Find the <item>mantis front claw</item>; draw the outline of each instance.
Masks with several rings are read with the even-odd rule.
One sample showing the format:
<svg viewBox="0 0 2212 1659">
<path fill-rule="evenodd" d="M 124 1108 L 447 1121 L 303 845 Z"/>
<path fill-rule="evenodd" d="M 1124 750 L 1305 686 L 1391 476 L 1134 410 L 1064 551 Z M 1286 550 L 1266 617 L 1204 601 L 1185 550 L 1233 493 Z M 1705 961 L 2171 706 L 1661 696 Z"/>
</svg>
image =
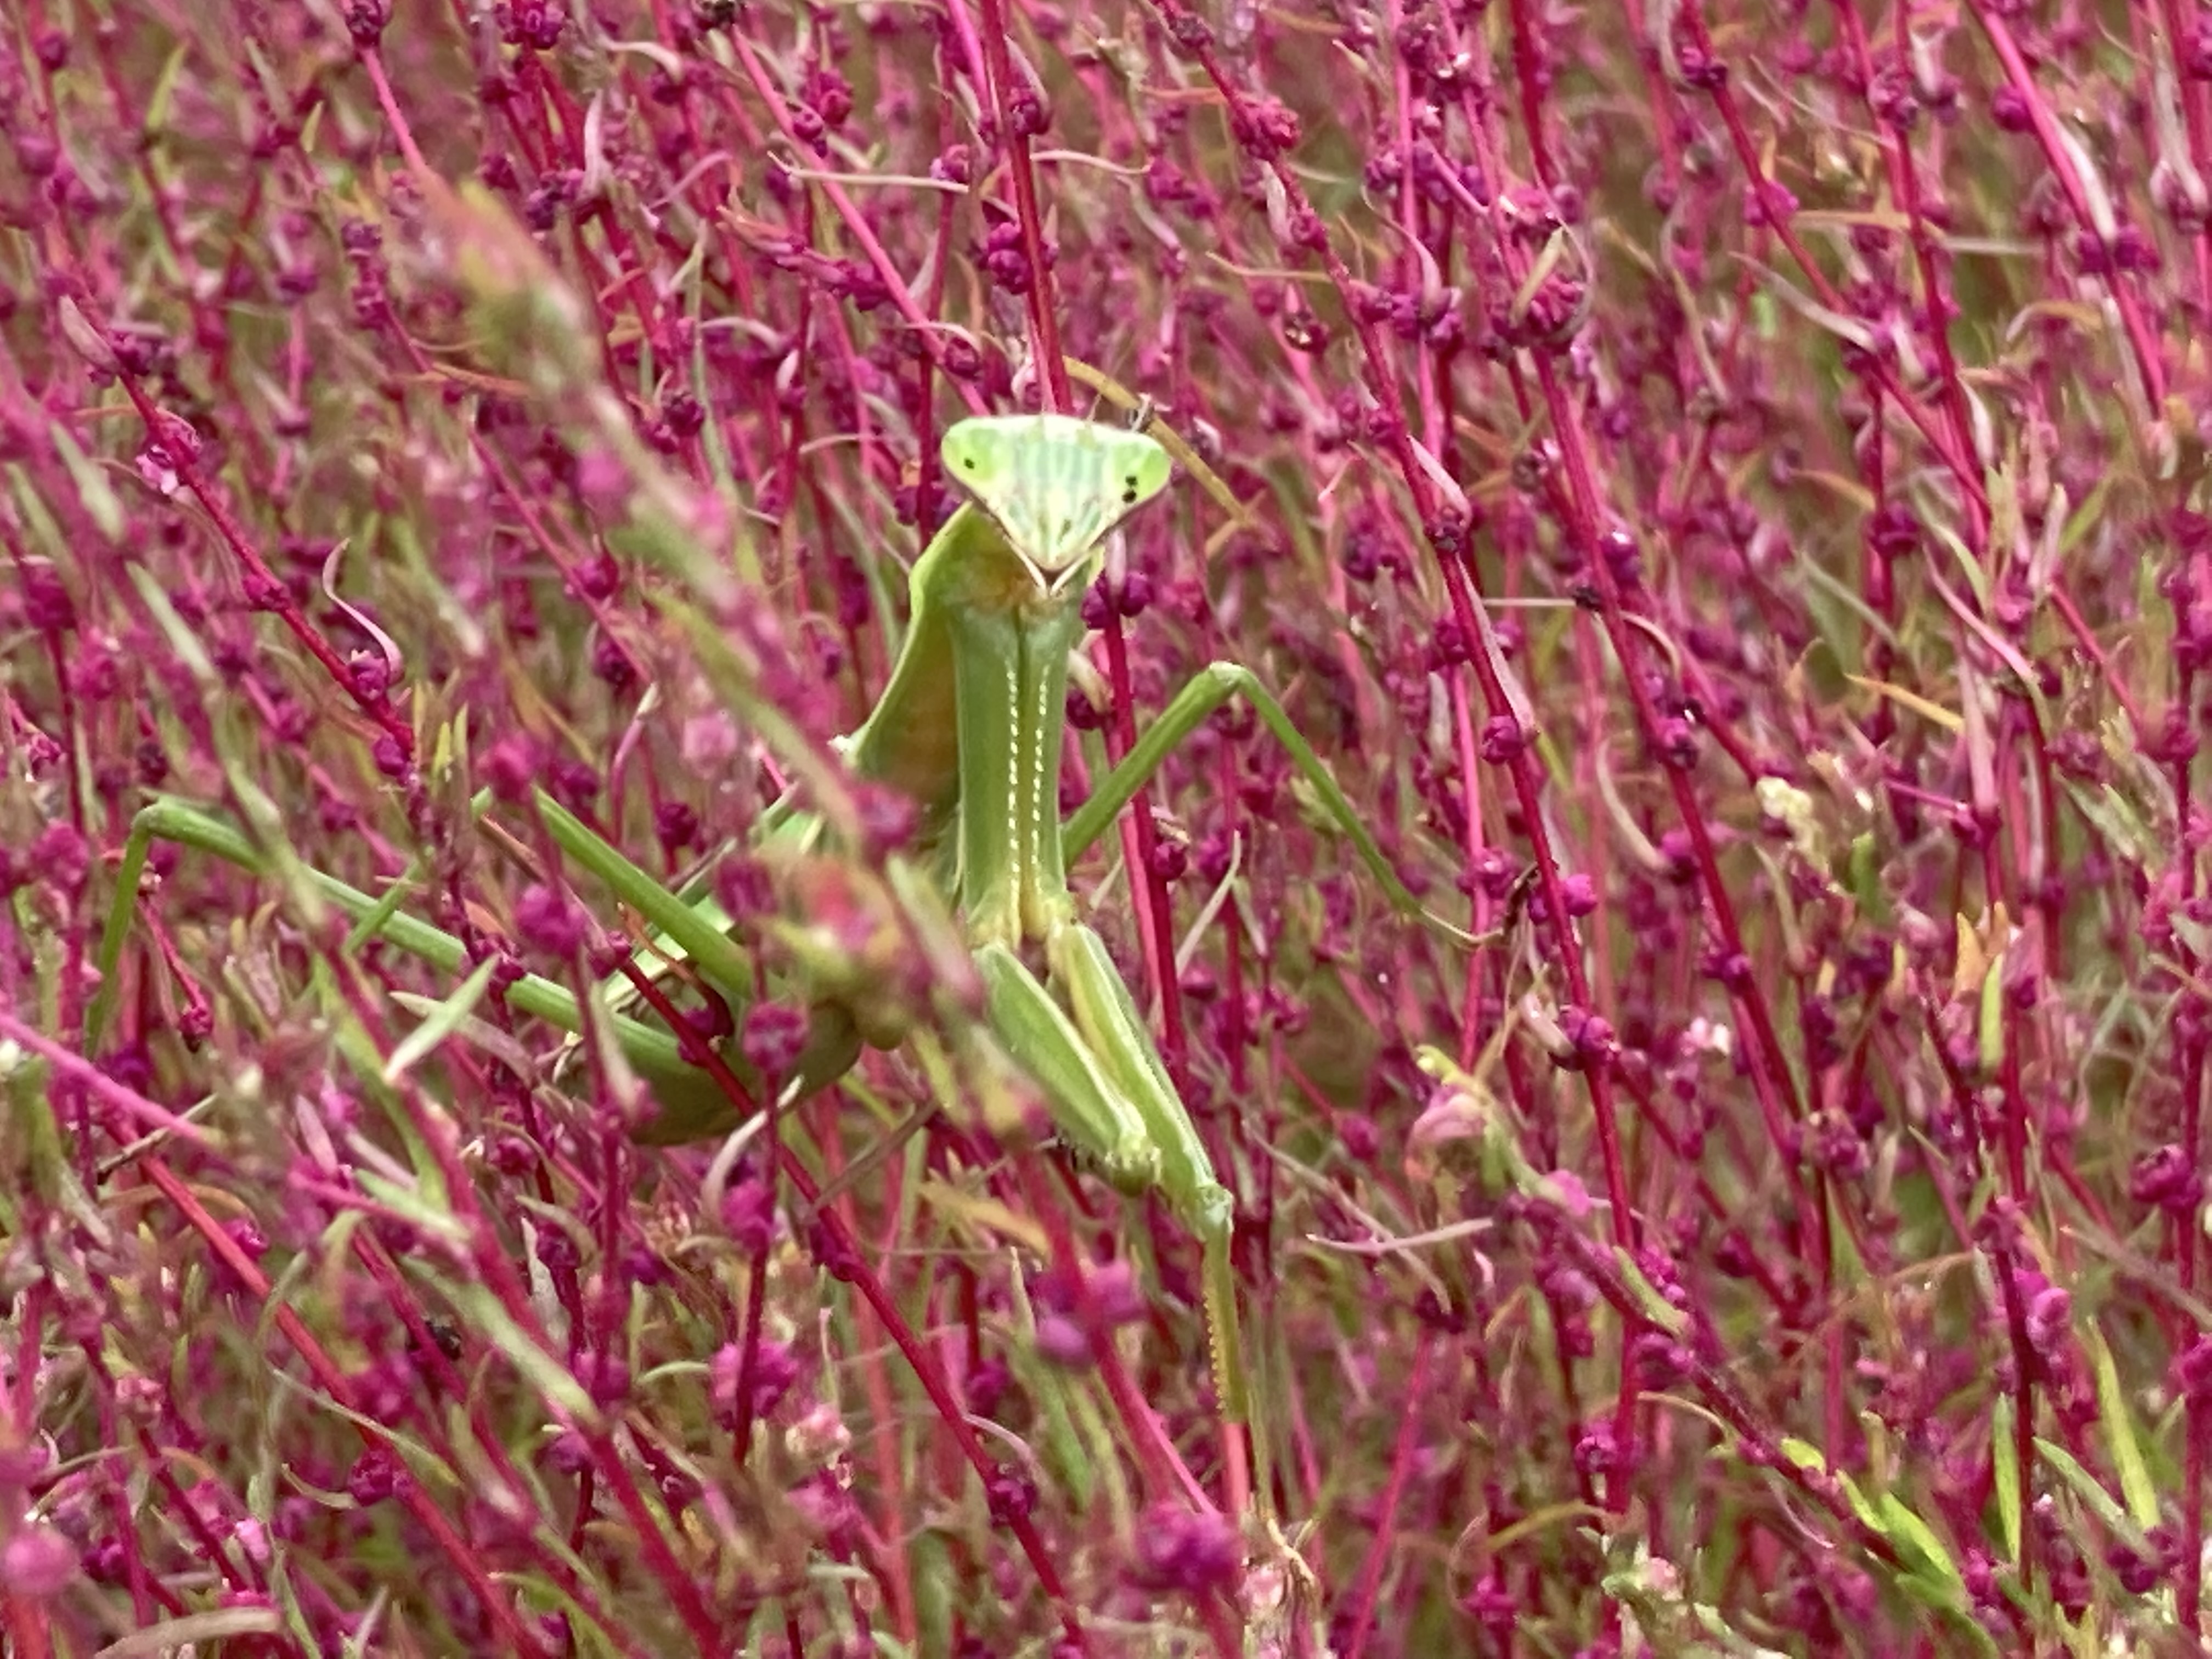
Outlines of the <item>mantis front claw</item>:
<svg viewBox="0 0 2212 1659">
<path fill-rule="evenodd" d="M 1060 1132 L 1096 1163 L 1104 1178 L 1119 1191 L 1133 1196 L 1158 1184 L 1163 1170 L 1159 1150 L 1134 1108 L 1103 1073 L 1068 1014 L 1013 951 L 994 943 L 977 950 L 977 964 L 985 980 L 988 1019 L 994 1035 L 1045 1095 Z"/>
</svg>

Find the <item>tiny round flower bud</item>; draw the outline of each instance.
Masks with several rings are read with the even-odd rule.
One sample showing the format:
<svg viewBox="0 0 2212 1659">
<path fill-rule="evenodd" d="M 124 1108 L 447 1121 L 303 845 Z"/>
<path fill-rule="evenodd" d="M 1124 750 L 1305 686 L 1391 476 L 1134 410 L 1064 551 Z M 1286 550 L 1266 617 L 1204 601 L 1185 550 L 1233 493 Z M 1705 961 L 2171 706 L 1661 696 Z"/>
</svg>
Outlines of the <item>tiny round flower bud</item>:
<svg viewBox="0 0 2212 1659">
<path fill-rule="evenodd" d="M 563 1429 L 545 1448 L 545 1459 L 548 1466 L 559 1474 L 572 1478 L 579 1475 L 592 1466 L 592 1455 L 589 1443 L 582 1434 L 574 1429 Z"/>
<path fill-rule="evenodd" d="M 811 1022 L 805 1010 L 786 1002 L 765 1000 L 755 1005 L 746 1015 L 741 1047 L 746 1060 L 766 1078 L 781 1079 L 786 1077 L 805 1048 Z"/>
<path fill-rule="evenodd" d="M 596 1351 L 579 1355 L 575 1366 L 576 1376 L 595 1404 L 604 1408 L 618 1406 L 629 1394 L 632 1376 L 628 1364 L 617 1354 Z"/>
<path fill-rule="evenodd" d="M 700 824 L 697 811 L 683 801 L 668 801 L 662 804 L 655 811 L 655 836 L 665 852 L 672 855 L 679 854 L 695 843 L 699 835 Z"/>
<path fill-rule="evenodd" d="M 747 1176 L 732 1183 L 725 1192 L 720 1211 L 722 1225 L 738 1249 L 750 1255 L 757 1255 L 766 1249 L 773 1235 L 775 1221 L 772 1191 L 768 1182 L 755 1176 Z"/>
<path fill-rule="evenodd" d="M 994 1471 L 985 1482 L 988 1510 L 994 1525 L 1009 1526 L 1015 1519 L 1025 1517 L 1034 1510 L 1037 1495 L 1034 1484 L 1023 1474 L 1003 1467 Z"/>
<path fill-rule="evenodd" d="M 1289 107 L 1271 95 L 1238 97 L 1232 104 L 1231 123 L 1232 137 L 1260 161 L 1272 161 L 1297 144 L 1300 134 L 1299 118 Z"/>
<path fill-rule="evenodd" d="M 2060 1287 L 2046 1285 L 2033 1296 L 2025 1319 L 2027 1342 L 2039 1354 L 2047 1359 L 2059 1352 L 2070 1332 L 2071 1300 L 2068 1292 Z"/>
<path fill-rule="evenodd" d="M 22 1524 L 0 1549 L 0 1590 L 27 1600 L 44 1600 L 58 1595 L 76 1577 L 79 1563 L 78 1552 L 58 1528 L 40 1522 Z"/>
<path fill-rule="evenodd" d="M 1527 745 L 1527 735 L 1515 717 L 1500 714 L 1486 720 L 1480 740 L 1480 751 L 1484 760 L 1493 764 L 1504 764 L 1516 757 Z"/>
<path fill-rule="evenodd" d="M 1660 720 L 1655 733 L 1654 746 L 1662 763 L 1672 770 L 1686 771 L 1696 763 L 1698 746 L 1695 730 L 1689 721 L 1679 716 L 1669 716 Z"/>
<path fill-rule="evenodd" d="M 1062 1313 L 1042 1313 L 1036 1317 L 1035 1340 L 1037 1354 L 1049 1364 L 1063 1370 L 1073 1370 L 1086 1368 L 1091 1362 L 1091 1346 L 1078 1322 Z"/>
<path fill-rule="evenodd" d="M 1587 1425 L 1577 1438 L 1571 1455 L 1577 1470 L 1587 1478 L 1596 1480 L 1609 1474 L 1620 1462 L 1620 1449 L 1611 1424 L 1601 1422 Z"/>
<path fill-rule="evenodd" d="M 390 0 L 349 0 L 343 9 L 343 19 L 348 31 L 356 46 L 364 48 L 375 47 L 391 17 Z"/>
<path fill-rule="evenodd" d="M 379 1445 L 367 1448 L 356 1462 L 345 1482 L 349 1495 L 356 1504 L 367 1508 L 391 1496 L 398 1483 L 398 1472 L 394 1455 Z"/>
<path fill-rule="evenodd" d="M 1563 905 L 1570 916 L 1578 918 L 1590 915 L 1598 908 L 1600 897 L 1595 879 L 1586 872 L 1577 872 L 1565 876 L 1560 884 Z"/>
<path fill-rule="evenodd" d="M 519 733 L 499 738 L 484 756 L 483 775 L 496 799 L 507 805 L 519 805 L 528 799 L 545 758 L 536 740 Z"/>
<path fill-rule="evenodd" d="M 516 902 L 514 920 L 518 933 L 532 948 L 551 956 L 568 958 L 581 948 L 587 928 L 582 911 L 562 891 L 544 884 L 532 884 L 523 892 Z"/>
<path fill-rule="evenodd" d="M 1880 507 L 1867 518 L 1863 532 L 1867 545 L 1887 559 L 1895 560 L 1909 556 L 1919 548 L 1922 532 L 1917 517 L 1909 507 L 1893 501 Z"/>
<path fill-rule="evenodd" d="M 964 1389 L 966 1402 L 970 1412 L 978 1417 L 989 1418 L 995 1416 L 1012 1382 L 1012 1370 L 1003 1359 L 988 1358 L 977 1365 L 966 1379 Z"/>
<path fill-rule="evenodd" d="M 2174 1212 L 2188 1212 L 2203 1199 L 2203 1181 L 2183 1147 L 2169 1142 L 2140 1157 L 2130 1170 L 2130 1194 L 2139 1203 Z"/>
<path fill-rule="evenodd" d="M 1210 46 L 1213 39 L 1213 31 L 1205 19 L 1190 11 L 1177 9 L 1170 15 L 1170 32 L 1176 45 L 1187 52 L 1195 53 Z"/>
<path fill-rule="evenodd" d="M 1132 1577 L 1146 1589 L 1197 1595 L 1228 1589 L 1235 1584 L 1243 1568 L 1243 1550 L 1234 1525 L 1217 1511 L 1199 1513 L 1164 1502 L 1148 1510 L 1138 1528 L 1136 1553 L 1131 1564 Z"/>
</svg>

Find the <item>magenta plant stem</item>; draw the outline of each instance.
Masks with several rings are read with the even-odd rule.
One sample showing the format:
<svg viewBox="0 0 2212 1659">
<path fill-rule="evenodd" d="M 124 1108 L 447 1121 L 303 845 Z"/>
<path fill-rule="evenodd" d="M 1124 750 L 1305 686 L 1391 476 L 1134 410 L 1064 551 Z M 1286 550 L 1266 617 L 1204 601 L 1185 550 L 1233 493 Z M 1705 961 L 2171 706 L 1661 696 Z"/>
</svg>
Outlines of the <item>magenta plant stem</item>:
<svg viewBox="0 0 2212 1659">
<path fill-rule="evenodd" d="M 475 1555 L 421 1487 L 403 1469 L 395 1493 L 428 1534 L 447 1563 L 468 1584 L 488 1618 L 514 1653 L 533 1656 L 546 1652 L 541 1644 L 524 1630 L 509 1601 L 484 1573 Z M 190 1189 L 159 1158 L 141 1158 L 139 1169 L 194 1228 L 257 1301 L 267 1305 L 270 1287 L 257 1266 L 213 1219 Z M 359 1422 L 368 1417 L 343 1373 L 290 1308 L 280 1304 L 271 1309 L 270 1318 L 331 1398 Z M 380 1450 L 381 1440 L 365 1426 L 359 1430 L 364 1446 Z"/>
<path fill-rule="evenodd" d="M 2202 82 L 2192 76 L 2184 80 L 2179 92 L 2190 159 L 2201 174 L 2212 166 L 2212 129 L 2209 129 L 2205 92 Z M 2212 226 L 2199 225 L 2192 240 L 2197 280 L 2199 314 L 2212 315 Z M 2163 43 L 2152 42 L 2152 49 L 2172 55 L 2186 36 L 2181 0 L 2160 0 L 2157 24 L 2164 37 Z"/>
<path fill-rule="evenodd" d="M 1003 0 L 979 0 L 983 18 L 981 33 L 989 95 L 995 115 L 998 137 L 1003 149 L 1030 276 L 1027 295 L 1032 349 L 1047 410 L 1069 413 L 1071 403 L 1066 372 L 1059 342 L 1052 266 L 1046 256 L 1027 129 L 1017 123 L 1012 109 L 1013 76 Z"/>
<path fill-rule="evenodd" d="M 1978 511 L 1986 511 L 1986 490 L 1970 453 L 1958 449 L 1923 403 L 1903 386 L 1887 357 L 1863 358 L 1865 373 L 1945 461 L 1968 501 Z M 1729 91 L 1723 76 L 1713 80 L 1705 90 L 1722 117 L 1753 200 L 1772 201 L 1775 195 L 1734 95 Z M 1843 301 L 1796 234 L 1786 213 L 1768 212 L 1765 217 L 1824 306 L 1838 312 L 1846 308 Z M 1678 15 L 1694 43 L 1711 61 L 1718 62 L 1705 24 L 1701 0 L 1685 0 Z"/>
<path fill-rule="evenodd" d="M 1948 285 L 1938 261 L 1939 240 L 1924 213 L 1908 130 L 1884 124 L 1886 160 L 1893 192 L 1909 222 L 1908 237 L 1919 272 L 1923 331 L 1936 356 L 1943 410 L 1948 420 L 1951 452 L 1966 458 L 1975 454 L 1972 429 L 1950 340 Z M 1845 4 L 1833 8 L 1838 22 L 1850 40 L 1863 75 L 1871 89 L 1875 71 L 1863 21 L 1855 7 Z M 1986 556 L 1987 517 L 1984 504 L 1970 495 L 1968 544 Z M 1894 12 L 1898 52 L 1904 57 L 1911 49 L 1907 8 L 1899 5 Z"/>
<path fill-rule="evenodd" d="M 858 1290 L 921 1382 L 961 1453 L 988 1491 L 998 1476 L 936 1361 L 915 1335 L 840 1216 L 821 1203 L 820 1188 L 789 1146 L 779 1141 L 775 1149 L 780 1167 L 830 1237 L 836 1261 L 822 1267 Z M 1015 1507 L 1005 1517 L 1045 1595 L 1052 1602 L 1069 1640 L 1081 1654 L 1093 1651 L 1063 1589 L 1058 1571 L 1027 1513 Z M 694 1030 L 677 1012 L 657 982 L 640 979 L 641 994 L 683 1039 L 687 1060 L 707 1071 L 733 1100 L 744 1097 L 743 1086 L 716 1049 L 699 1041 Z"/>
<path fill-rule="evenodd" d="M 849 194 L 836 179 L 823 178 L 812 181 L 832 204 L 842 226 L 861 249 L 905 321 L 916 330 L 925 349 L 941 371 L 944 368 L 942 331 L 933 326 L 910 295 L 906 277 L 898 270 Z M 741 34 L 732 34 L 730 42 L 750 84 L 787 140 L 797 144 L 789 109 L 758 57 Z M 959 377 L 949 377 L 973 415 L 984 413 L 986 406 L 974 386 Z"/>
<path fill-rule="evenodd" d="M 2010 84 L 2023 100 L 2045 158 L 2059 183 L 2081 234 L 2103 240 L 2104 234 L 2091 204 L 2088 190 L 2060 134 L 2057 122 L 2032 73 L 2007 21 L 1985 0 L 1970 0 L 1969 7 L 2002 64 Z M 2166 394 L 2162 356 L 2151 338 L 2137 295 L 2122 275 L 2115 270 L 2107 276 L 2107 287 L 2119 313 L 2154 418 L 2160 418 Z"/>
<path fill-rule="evenodd" d="M 1419 1334 L 1404 1394 L 1409 1407 L 1403 1416 L 1387 1485 L 1380 1500 L 1371 1542 L 1358 1576 L 1344 1650 L 1347 1659 L 1364 1659 L 1382 1578 L 1396 1544 L 1397 1517 L 1411 1469 L 1421 1416 L 1420 1405 L 1428 1399 L 1427 1386 L 1435 1334 L 1425 1328 Z"/>
<path fill-rule="evenodd" d="M 202 507 L 239 563 L 257 602 L 275 610 L 286 628 L 396 750 L 402 764 L 412 763 L 413 736 L 411 729 L 384 695 L 364 692 L 323 634 L 310 625 L 285 584 L 276 577 L 222 499 L 219 490 L 200 475 L 194 461 L 198 441 L 187 424 L 155 407 L 132 377 L 124 373 L 118 377 L 141 418 L 149 441 L 161 445 L 173 471 Z"/>
<path fill-rule="evenodd" d="M 1432 482 L 1414 457 L 1402 422 L 1395 418 L 1395 378 L 1377 335 L 1352 303 L 1351 274 L 1323 233 L 1311 248 L 1353 317 L 1370 391 L 1391 416 L 1387 439 L 1403 479 L 1425 523 L 1436 523 Z M 1543 826 L 1534 763 L 1522 745 L 1510 766 L 1537 860 L 1540 883 L 1560 934 L 1562 965 L 1575 1000 L 1587 1005 L 1587 987 L 1559 884 L 1559 870 Z M 1601 1067 L 1587 1072 L 1613 1208 L 1613 1224 L 1624 1238 L 1632 1237 L 1633 1218 L 1627 1197 L 1610 1096 Z M 1463 639 L 1480 639 L 1469 581 L 1471 568 L 1439 547 L 1437 557 Z M 1271 157 L 1267 164 L 1295 215 L 1316 226 L 1321 223 L 1296 173 Z M 1188 49 L 1234 109 L 1244 98 L 1201 34 Z M 1477 650 L 1471 659 L 1492 717 L 1511 718 L 1510 704 L 1485 653 Z M 1157 8 L 1174 32 L 1179 18 L 1188 18 L 1201 32 L 1206 27 L 1174 0 L 1156 0 Z"/>
</svg>

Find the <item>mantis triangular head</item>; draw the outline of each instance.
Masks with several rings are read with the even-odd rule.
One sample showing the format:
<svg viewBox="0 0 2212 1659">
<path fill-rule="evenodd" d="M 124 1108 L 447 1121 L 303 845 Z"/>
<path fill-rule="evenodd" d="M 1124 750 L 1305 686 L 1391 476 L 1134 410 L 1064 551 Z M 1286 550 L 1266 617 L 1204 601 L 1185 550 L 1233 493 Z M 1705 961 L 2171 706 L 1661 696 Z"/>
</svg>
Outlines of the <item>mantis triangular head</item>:
<svg viewBox="0 0 2212 1659">
<path fill-rule="evenodd" d="M 1158 493 L 1169 481 L 1172 465 L 1165 448 L 1147 435 L 1066 416 L 1042 414 L 965 419 L 946 431 L 941 450 L 947 470 L 991 518 L 1046 592 L 1057 592 L 1087 562 L 1097 544 L 1126 514 Z"/>
</svg>

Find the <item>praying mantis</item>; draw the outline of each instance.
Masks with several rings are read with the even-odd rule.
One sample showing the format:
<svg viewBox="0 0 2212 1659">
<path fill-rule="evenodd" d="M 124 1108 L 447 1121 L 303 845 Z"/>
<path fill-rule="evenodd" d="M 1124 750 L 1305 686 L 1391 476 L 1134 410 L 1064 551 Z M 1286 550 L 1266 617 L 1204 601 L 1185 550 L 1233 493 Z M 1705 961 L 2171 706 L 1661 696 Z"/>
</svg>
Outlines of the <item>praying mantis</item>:
<svg viewBox="0 0 2212 1659">
<path fill-rule="evenodd" d="M 987 1032 L 1042 1096 L 1055 1129 L 1113 1188 L 1130 1195 L 1156 1191 L 1202 1249 L 1202 1297 L 1218 1400 L 1224 1419 L 1246 1422 L 1249 1403 L 1230 1251 L 1236 1206 L 1103 940 L 1083 916 L 1066 873 L 1179 743 L 1228 697 L 1241 695 L 1273 735 L 1395 908 L 1465 945 L 1476 941 L 1420 906 L 1320 758 L 1269 692 L 1243 665 L 1216 662 L 1196 675 L 1065 825 L 1058 813 L 1070 657 L 1084 642 L 1083 595 L 1103 568 L 1111 532 L 1170 483 L 1169 452 L 1146 434 L 1063 415 L 963 419 L 944 434 L 945 470 L 968 495 L 911 568 L 907 633 L 878 702 L 841 748 L 853 774 L 907 797 L 919 815 L 908 853 L 892 866 L 909 883 L 917 869 L 957 921 L 981 986 Z M 740 1009 L 756 998 L 757 963 L 726 936 L 730 921 L 710 900 L 679 898 L 541 792 L 536 807 L 562 854 L 603 881 L 656 929 L 641 957 L 655 975 L 680 963 Z M 668 1032 L 621 1012 L 622 997 L 603 994 L 601 1017 L 658 1104 L 635 1136 L 654 1144 L 704 1139 L 735 1127 L 731 1100 Z M 864 1043 L 889 1048 L 908 1034 L 864 975 L 853 983 L 811 986 L 810 1033 L 787 1079 L 772 1079 L 786 1103 L 827 1085 L 853 1066 Z M 251 866 L 257 854 L 250 840 L 192 806 L 164 801 L 143 811 L 126 852 L 101 963 L 109 987 L 149 840 L 167 836 Z M 461 942 L 397 910 L 395 896 L 374 898 L 311 870 L 309 882 L 371 932 L 455 975 L 467 968 Z M 526 975 L 506 992 L 511 1006 L 580 1032 L 588 1013 L 562 986 Z M 787 795 L 766 814 L 764 842 L 786 852 L 810 848 L 825 834 L 824 820 Z M 88 1053 L 111 1008 L 105 992 L 88 1016 Z"/>
</svg>

